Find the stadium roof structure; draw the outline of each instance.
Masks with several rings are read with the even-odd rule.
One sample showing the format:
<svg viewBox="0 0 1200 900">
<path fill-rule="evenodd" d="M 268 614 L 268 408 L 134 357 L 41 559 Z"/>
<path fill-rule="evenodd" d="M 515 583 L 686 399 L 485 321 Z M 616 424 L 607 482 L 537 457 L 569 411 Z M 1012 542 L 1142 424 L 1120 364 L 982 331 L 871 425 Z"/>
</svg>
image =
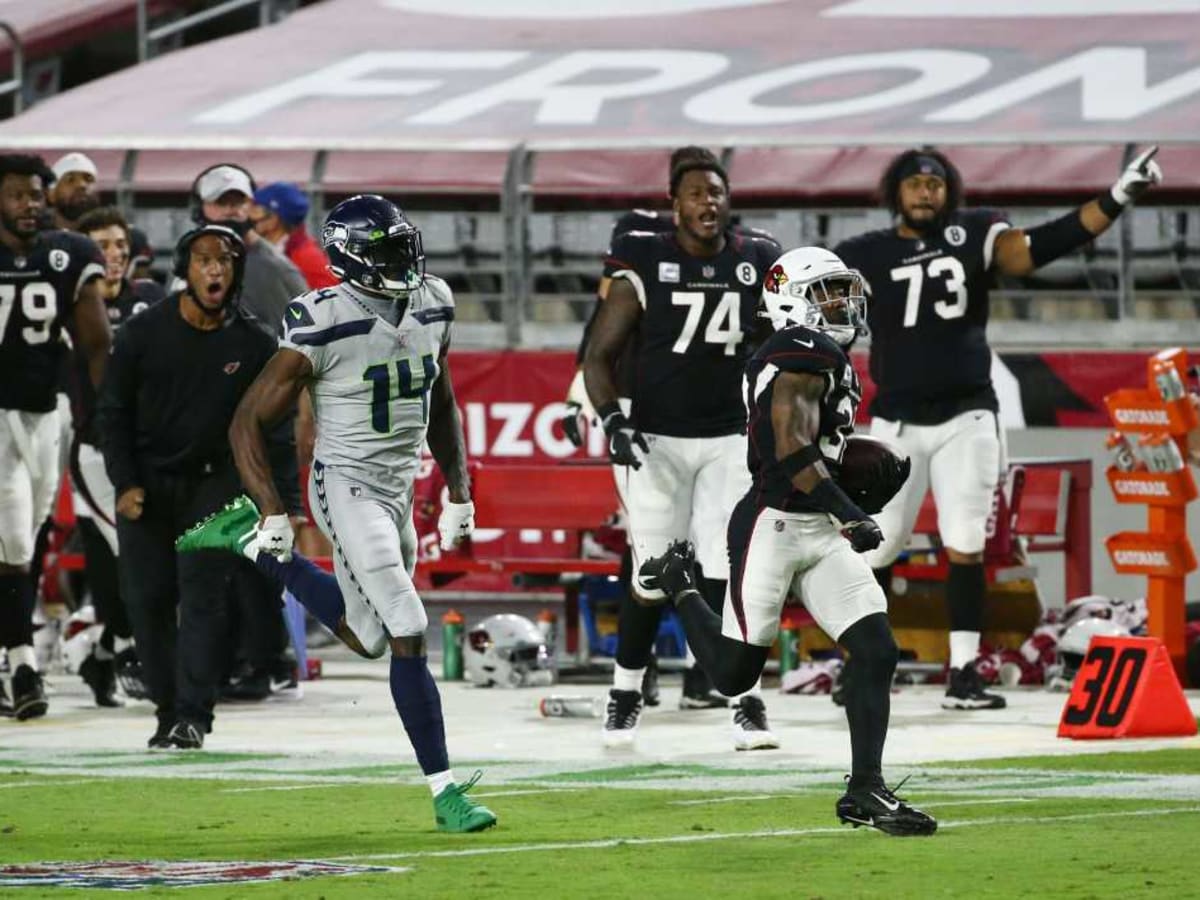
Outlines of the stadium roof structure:
<svg viewBox="0 0 1200 900">
<path fill-rule="evenodd" d="M 104 33 L 122 30 L 129 31 L 131 48 L 134 41 L 132 30 L 136 21 L 137 0 L 20 0 L 0 0 L 0 20 L 11 26 L 20 37 L 26 54 L 34 57 L 56 52 L 85 43 Z M 151 0 L 147 10 L 152 14 L 184 6 L 184 0 Z M 0 45 L 0 60 L 7 66 L 11 48 Z"/>
<path fill-rule="evenodd" d="M 495 193 L 505 178 L 512 149 L 533 151 L 522 179 L 536 196 L 631 198 L 662 195 L 667 148 L 692 143 L 725 149 L 739 196 L 855 202 L 868 196 L 886 157 L 900 147 L 929 142 L 952 146 L 973 194 L 1047 197 L 1088 193 L 1109 184 L 1130 144 L 1160 143 L 1168 180 L 1160 199 L 1195 198 L 1200 186 L 1200 0 L 664 0 L 616 0 L 586 5 L 540 0 L 329 0 L 302 9 L 277 24 L 166 55 L 53 98 L 0 125 L 0 147 L 109 151 L 121 157 L 121 175 L 135 190 L 185 190 L 200 161 L 234 156 L 273 178 L 293 177 L 338 193 L 368 186 L 425 192 Z"/>
</svg>

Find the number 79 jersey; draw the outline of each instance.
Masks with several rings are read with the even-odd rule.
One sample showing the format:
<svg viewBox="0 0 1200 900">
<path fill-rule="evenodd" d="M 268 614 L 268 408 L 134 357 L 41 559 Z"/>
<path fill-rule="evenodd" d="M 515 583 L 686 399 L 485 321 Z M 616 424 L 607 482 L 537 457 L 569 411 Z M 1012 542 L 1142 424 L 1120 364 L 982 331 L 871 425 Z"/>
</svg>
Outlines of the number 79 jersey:
<svg viewBox="0 0 1200 900">
<path fill-rule="evenodd" d="M 55 408 L 62 356 L 66 351 L 61 339 L 64 326 L 69 321 L 81 286 L 104 274 L 104 261 L 96 245 L 83 235 L 60 230 L 41 233 L 26 254 L 18 254 L 6 245 L 0 244 L 0 409 L 48 412 Z"/>
<path fill-rule="evenodd" d="M 314 374 L 311 388 L 317 432 L 315 455 L 322 463 L 354 470 L 361 479 L 386 489 L 408 484 L 415 475 L 428 426 L 430 389 L 440 374 L 439 358 L 449 342 L 454 306 L 451 290 L 441 279 L 428 275 L 422 287 L 411 293 L 405 314 L 395 327 L 375 313 L 351 287 L 341 284 L 304 294 L 288 304 L 284 317 L 284 336 L 279 346 L 303 353 L 311 362 Z"/>
<path fill-rule="evenodd" d="M 680 247 L 674 235 L 634 231 L 621 236 L 614 243 L 606 259 L 605 274 L 615 280 L 625 279 L 634 287 L 641 309 L 632 386 L 632 423 L 644 432 L 681 437 L 711 437 L 739 433 L 745 428 L 745 410 L 739 396 L 742 372 L 753 347 L 750 335 L 755 329 L 763 275 L 780 254 L 779 244 L 768 238 L 727 232 L 725 249 L 710 258 L 693 257 Z"/>
<path fill-rule="evenodd" d="M 870 372 L 879 390 L 871 405 L 871 413 L 884 419 L 935 425 L 969 409 L 997 409 L 990 378 L 991 354 L 986 341 L 993 247 L 998 236 L 1011 227 L 1004 215 L 994 210 L 974 209 L 950 213 L 942 227 L 918 239 L 901 237 L 894 228 L 870 232 L 841 242 L 833 251 L 848 265 L 862 274 L 868 291 L 867 314 L 871 337 Z"/>
</svg>

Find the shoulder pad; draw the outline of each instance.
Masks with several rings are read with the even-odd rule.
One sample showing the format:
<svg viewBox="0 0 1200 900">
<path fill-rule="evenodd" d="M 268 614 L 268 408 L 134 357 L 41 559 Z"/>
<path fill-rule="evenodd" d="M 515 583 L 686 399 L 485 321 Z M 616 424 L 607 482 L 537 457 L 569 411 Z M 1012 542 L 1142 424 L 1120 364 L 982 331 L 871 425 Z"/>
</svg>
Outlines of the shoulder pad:
<svg viewBox="0 0 1200 900">
<path fill-rule="evenodd" d="M 846 362 L 846 354 L 838 344 L 825 334 L 804 326 L 793 326 L 774 333 L 763 345 L 758 352 L 758 357 L 784 371 L 822 373 L 837 369 Z"/>
</svg>

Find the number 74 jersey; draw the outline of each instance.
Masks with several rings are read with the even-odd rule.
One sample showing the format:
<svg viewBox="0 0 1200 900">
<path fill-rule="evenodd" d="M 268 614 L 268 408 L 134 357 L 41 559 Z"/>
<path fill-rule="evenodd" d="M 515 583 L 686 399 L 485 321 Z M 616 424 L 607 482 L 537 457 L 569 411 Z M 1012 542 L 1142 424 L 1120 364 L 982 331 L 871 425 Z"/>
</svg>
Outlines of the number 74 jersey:
<svg viewBox="0 0 1200 900">
<path fill-rule="evenodd" d="M 372 302 L 344 284 L 311 292 L 291 301 L 284 314 L 284 336 L 279 346 L 305 354 L 313 367 L 314 378 L 311 387 L 317 434 L 315 455 L 322 463 L 354 470 L 364 480 L 386 489 L 411 482 L 418 465 L 428 425 L 430 389 L 440 374 L 439 358 L 449 342 L 455 307 L 450 289 L 441 279 L 428 275 L 422 287 L 410 294 L 407 309 L 395 327 L 370 308 Z"/>
<path fill-rule="evenodd" d="M 604 275 L 632 284 L 642 310 L 638 331 L 632 390 L 632 421 L 642 432 L 681 437 L 711 437 L 740 433 L 745 427 L 745 411 L 739 393 L 745 362 L 752 351 L 763 276 L 780 254 L 780 246 L 771 238 L 727 232 L 725 249 L 711 257 L 693 257 L 681 248 L 674 235 L 633 231 L 618 237 L 608 252 Z"/>
</svg>

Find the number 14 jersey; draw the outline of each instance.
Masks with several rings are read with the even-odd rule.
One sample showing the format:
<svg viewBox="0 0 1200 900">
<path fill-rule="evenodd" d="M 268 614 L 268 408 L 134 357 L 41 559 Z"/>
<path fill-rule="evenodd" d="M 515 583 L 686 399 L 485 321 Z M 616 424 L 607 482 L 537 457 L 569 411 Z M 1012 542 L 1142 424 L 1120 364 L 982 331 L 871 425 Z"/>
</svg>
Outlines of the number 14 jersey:
<svg viewBox="0 0 1200 900">
<path fill-rule="evenodd" d="M 360 479 L 385 489 L 407 487 L 415 477 L 429 420 L 429 393 L 440 372 L 439 360 L 448 343 L 455 310 L 451 291 L 443 280 L 428 275 L 420 288 L 410 293 L 403 315 L 394 326 L 380 312 L 390 313 L 386 302 L 363 296 L 345 283 L 314 291 L 293 300 L 285 310 L 283 347 L 304 354 L 313 368 L 312 395 L 317 434 L 315 456 L 323 463 L 353 470 Z"/>
<path fill-rule="evenodd" d="M 868 291 L 867 314 L 871 337 L 870 373 L 879 390 L 869 408 L 873 416 L 919 424 L 939 424 L 968 409 L 998 409 L 990 378 L 991 353 L 986 341 L 992 257 L 995 239 L 1011 226 L 1002 213 L 985 208 L 951 213 L 940 227 L 917 239 L 901 237 L 894 228 L 870 232 L 841 242 L 833 251 L 848 265 L 862 274 Z"/>
<path fill-rule="evenodd" d="M 615 280 L 625 279 L 633 286 L 642 309 L 632 383 L 632 423 L 647 433 L 684 437 L 712 437 L 743 432 L 746 414 L 739 392 L 745 364 L 754 348 L 753 338 L 763 276 L 781 252 L 778 244 L 769 238 L 727 233 L 725 249 L 711 257 L 693 257 L 680 247 L 674 235 L 633 231 L 616 239 L 606 259 L 605 274 Z"/>
</svg>

